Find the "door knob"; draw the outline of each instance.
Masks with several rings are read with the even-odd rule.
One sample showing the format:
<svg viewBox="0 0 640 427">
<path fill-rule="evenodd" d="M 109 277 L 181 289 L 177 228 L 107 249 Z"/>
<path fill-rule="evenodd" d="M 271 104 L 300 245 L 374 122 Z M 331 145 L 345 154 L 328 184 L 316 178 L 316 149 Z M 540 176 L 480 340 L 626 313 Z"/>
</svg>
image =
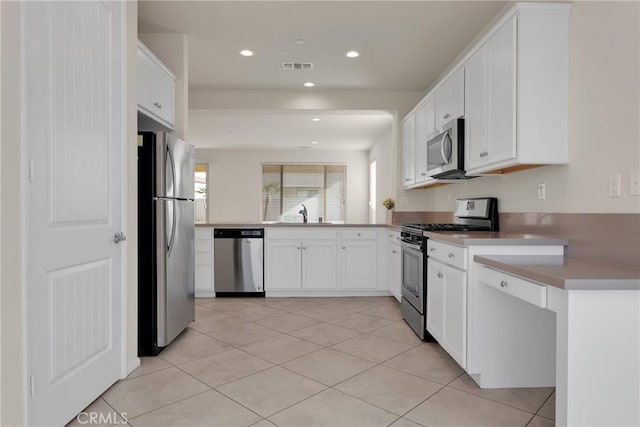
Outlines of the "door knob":
<svg viewBox="0 0 640 427">
<path fill-rule="evenodd" d="M 121 241 L 125 241 L 126 239 L 126 237 L 123 232 L 119 232 L 114 234 L 114 238 L 113 239 L 114 243 L 118 244 Z"/>
</svg>

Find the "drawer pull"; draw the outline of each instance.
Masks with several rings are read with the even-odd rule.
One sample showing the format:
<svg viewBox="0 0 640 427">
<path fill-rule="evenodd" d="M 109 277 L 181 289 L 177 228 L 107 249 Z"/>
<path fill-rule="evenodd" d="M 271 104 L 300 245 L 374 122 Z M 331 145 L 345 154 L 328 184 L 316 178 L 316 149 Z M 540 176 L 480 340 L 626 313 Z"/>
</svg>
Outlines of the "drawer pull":
<svg viewBox="0 0 640 427">
<path fill-rule="evenodd" d="M 453 253 L 449 253 L 448 257 L 449 255 L 449 258 L 453 258 L 454 256 L 454 254 Z"/>
<path fill-rule="evenodd" d="M 443 276 L 444 275 L 440 272 L 438 272 L 437 275 L 438 278 L 442 278 Z"/>
<path fill-rule="evenodd" d="M 504 280 L 503 279 L 500 283 L 500 286 L 504 288 L 508 286 L 508 282 Z"/>
<path fill-rule="evenodd" d="M 398 252 L 396 250 L 392 250 L 393 255 L 394 254 Z"/>
</svg>

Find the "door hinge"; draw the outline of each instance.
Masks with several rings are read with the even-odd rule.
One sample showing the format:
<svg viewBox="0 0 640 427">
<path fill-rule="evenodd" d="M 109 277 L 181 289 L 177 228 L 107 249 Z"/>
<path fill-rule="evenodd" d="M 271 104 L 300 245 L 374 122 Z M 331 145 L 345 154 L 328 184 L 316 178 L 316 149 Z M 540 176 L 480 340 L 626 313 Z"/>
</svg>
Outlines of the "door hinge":
<svg viewBox="0 0 640 427">
<path fill-rule="evenodd" d="M 34 161 L 31 159 L 30 158 L 29 165 L 29 181 L 32 182 L 33 182 L 35 177 L 34 166 Z"/>
<path fill-rule="evenodd" d="M 30 395 L 32 398 L 35 397 L 35 380 L 34 376 L 30 376 L 29 386 L 30 390 Z"/>
</svg>

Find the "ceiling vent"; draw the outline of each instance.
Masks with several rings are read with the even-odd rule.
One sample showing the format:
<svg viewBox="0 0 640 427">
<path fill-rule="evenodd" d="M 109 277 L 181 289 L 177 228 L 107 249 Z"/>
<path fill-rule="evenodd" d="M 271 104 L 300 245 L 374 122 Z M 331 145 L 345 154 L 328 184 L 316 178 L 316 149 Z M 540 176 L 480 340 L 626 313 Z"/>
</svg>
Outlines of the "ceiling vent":
<svg viewBox="0 0 640 427">
<path fill-rule="evenodd" d="M 282 69 L 285 70 L 297 71 L 300 70 L 313 70 L 315 65 L 311 62 L 282 62 Z"/>
</svg>

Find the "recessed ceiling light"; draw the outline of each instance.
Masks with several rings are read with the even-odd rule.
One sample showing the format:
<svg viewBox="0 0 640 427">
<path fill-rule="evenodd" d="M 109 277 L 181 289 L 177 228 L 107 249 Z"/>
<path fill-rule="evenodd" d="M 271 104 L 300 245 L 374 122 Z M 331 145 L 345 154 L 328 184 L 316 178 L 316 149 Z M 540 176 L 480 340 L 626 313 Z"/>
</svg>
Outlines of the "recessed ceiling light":
<svg viewBox="0 0 640 427">
<path fill-rule="evenodd" d="M 310 142 L 315 145 L 316 144 L 318 144 L 318 141 L 317 140 L 314 140 Z"/>
<path fill-rule="evenodd" d="M 318 118 L 312 118 L 311 120 L 314 122 L 318 122 L 322 119 Z"/>
<path fill-rule="evenodd" d="M 254 55 L 253 51 L 249 50 L 244 50 L 240 51 L 240 53 L 242 56 L 249 57 Z"/>
<path fill-rule="evenodd" d="M 295 42 L 297 45 L 303 45 L 305 42 L 305 40 L 303 39 L 296 39 Z"/>
<path fill-rule="evenodd" d="M 313 87 L 316 85 L 312 82 L 305 82 L 304 85 L 306 87 Z"/>
<path fill-rule="evenodd" d="M 355 58 L 359 57 L 359 52 L 355 51 L 350 51 L 346 53 L 346 56 L 349 58 Z"/>
</svg>

